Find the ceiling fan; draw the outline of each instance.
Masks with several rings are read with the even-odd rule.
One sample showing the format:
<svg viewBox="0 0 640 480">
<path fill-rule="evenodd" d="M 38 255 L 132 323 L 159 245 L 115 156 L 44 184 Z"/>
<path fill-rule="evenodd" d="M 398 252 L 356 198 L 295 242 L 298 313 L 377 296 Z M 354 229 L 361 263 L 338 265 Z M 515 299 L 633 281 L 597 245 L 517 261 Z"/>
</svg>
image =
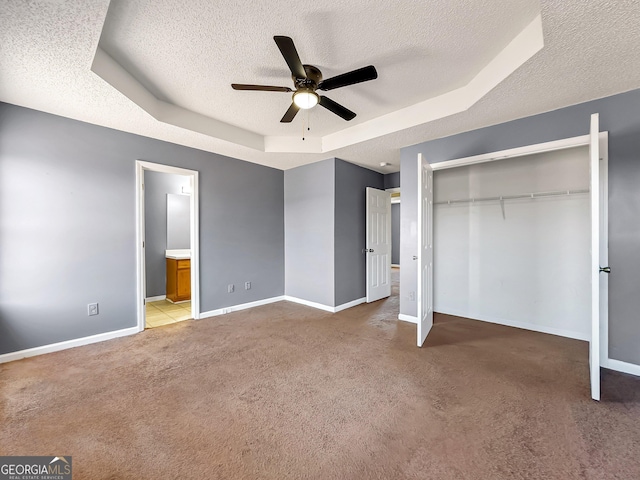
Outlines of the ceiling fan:
<svg viewBox="0 0 640 480">
<path fill-rule="evenodd" d="M 280 121 L 284 123 L 290 123 L 294 118 L 300 109 L 310 109 L 318 104 L 347 121 L 351 120 L 357 115 L 350 110 L 325 96 L 319 95 L 316 90 L 326 91 L 375 79 L 377 78 L 377 72 L 374 66 L 368 66 L 324 80 L 321 71 L 313 65 L 302 64 L 292 39 L 286 36 L 274 36 L 274 39 L 292 74 L 295 90 L 287 87 L 241 84 L 231 84 L 232 88 L 236 90 L 246 90 L 284 92 L 293 92 L 293 102 Z"/>
</svg>

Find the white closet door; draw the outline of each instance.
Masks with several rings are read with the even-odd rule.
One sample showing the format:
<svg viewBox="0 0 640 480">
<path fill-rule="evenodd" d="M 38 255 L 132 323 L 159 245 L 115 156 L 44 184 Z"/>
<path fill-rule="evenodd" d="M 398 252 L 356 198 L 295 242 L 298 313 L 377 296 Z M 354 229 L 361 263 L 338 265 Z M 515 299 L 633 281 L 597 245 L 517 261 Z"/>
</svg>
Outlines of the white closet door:
<svg viewBox="0 0 640 480">
<path fill-rule="evenodd" d="M 417 346 L 422 346 L 433 325 L 433 171 L 431 166 L 420 153 L 418 159 L 418 240 L 418 266 L 417 309 L 418 313 Z"/>
</svg>

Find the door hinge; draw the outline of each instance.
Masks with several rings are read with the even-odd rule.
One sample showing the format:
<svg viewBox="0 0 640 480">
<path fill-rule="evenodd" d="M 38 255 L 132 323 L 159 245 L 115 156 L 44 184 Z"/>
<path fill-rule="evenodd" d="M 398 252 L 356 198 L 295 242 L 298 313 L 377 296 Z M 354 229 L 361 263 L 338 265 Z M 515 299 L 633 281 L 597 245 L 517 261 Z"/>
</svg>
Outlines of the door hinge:
<svg viewBox="0 0 640 480">
<path fill-rule="evenodd" d="M 142 244 L 142 248 L 145 248 L 145 241 L 143 241 Z"/>
<path fill-rule="evenodd" d="M 611 271 L 610 267 L 600 267 L 599 270 L 599 272 L 603 272 L 608 274 L 612 272 Z"/>
<path fill-rule="evenodd" d="M 143 299 L 143 305 L 146 305 L 146 299 Z"/>
</svg>

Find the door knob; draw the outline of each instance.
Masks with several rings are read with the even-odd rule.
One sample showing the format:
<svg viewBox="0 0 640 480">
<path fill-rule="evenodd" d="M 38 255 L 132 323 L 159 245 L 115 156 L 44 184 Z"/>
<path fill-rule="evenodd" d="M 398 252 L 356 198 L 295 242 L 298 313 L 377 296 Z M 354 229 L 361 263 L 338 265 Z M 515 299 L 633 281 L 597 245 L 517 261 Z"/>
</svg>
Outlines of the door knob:
<svg viewBox="0 0 640 480">
<path fill-rule="evenodd" d="M 611 271 L 610 267 L 600 267 L 599 272 L 603 272 L 608 274 L 612 272 Z"/>
<path fill-rule="evenodd" d="M 414 255 L 413 258 L 413 260 L 417 260 L 418 258 L 418 256 Z"/>
<path fill-rule="evenodd" d="M 368 252 L 370 253 L 374 253 L 374 249 L 369 249 Z"/>
</svg>

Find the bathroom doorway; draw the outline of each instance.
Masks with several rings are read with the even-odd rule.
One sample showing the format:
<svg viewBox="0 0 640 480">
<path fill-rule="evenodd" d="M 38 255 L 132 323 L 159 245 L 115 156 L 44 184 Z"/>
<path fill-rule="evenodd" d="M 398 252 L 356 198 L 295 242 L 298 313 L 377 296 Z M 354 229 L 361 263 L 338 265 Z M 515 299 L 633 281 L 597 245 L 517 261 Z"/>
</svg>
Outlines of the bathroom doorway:
<svg viewBox="0 0 640 480">
<path fill-rule="evenodd" d="M 138 286 L 138 330 L 159 327 L 198 317 L 199 310 L 198 291 L 198 275 L 197 172 L 189 170 L 146 162 L 137 161 L 137 192 Z"/>
</svg>

